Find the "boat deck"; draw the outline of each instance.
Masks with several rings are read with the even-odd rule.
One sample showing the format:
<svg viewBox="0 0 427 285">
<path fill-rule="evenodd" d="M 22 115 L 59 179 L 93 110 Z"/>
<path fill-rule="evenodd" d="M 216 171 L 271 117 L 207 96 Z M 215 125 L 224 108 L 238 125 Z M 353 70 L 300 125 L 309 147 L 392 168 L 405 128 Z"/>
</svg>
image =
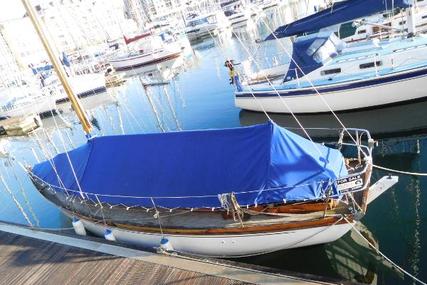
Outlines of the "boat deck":
<svg viewBox="0 0 427 285">
<path fill-rule="evenodd" d="M 327 282 L 311 281 L 298 277 L 263 272 L 252 269 L 247 269 L 231 265 L 226 265 L 187 258 L 163 255 L 122 247 L 107 242 L 103 243 L 94 238 L 78 238 L 72 235 L 33 230 L 25 227 L 0 223 L 0 284 L 83 284 L 89 281 L 93 284 L 332 284 Z"/>
</svg>

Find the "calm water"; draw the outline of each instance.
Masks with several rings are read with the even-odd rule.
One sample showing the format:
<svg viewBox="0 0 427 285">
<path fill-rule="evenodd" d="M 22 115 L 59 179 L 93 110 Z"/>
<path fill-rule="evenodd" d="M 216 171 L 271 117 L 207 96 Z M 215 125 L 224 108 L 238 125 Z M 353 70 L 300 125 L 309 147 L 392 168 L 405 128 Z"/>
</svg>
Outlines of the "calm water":
<svg viewBox="0 0 427 285">
<path fill-rule="evenodd" d="M 85 99 L 83 103 L 89 111 L 97 135 L 128 133 L 138 133 L 233 127 L 253 124 L 265 121 L 263 114 L 241 111 L 234 107 L 232 88 L 228 83 L 228 76 L 223 64 L 226 58 L 240 59 L 246 57 L 238 41 L 234 39 L 220 43 L 209 40 L 197 45 L 193 62 L 171 84 L 144 88 L 137 77 L 130 78 L 125 86 L 111 90 L 106 94 L 102 94 Z M 28 220 L 36 227 L 59 228 L 70 227 L 70 221 L 36 191 L 20 166 L 31 165 L 47 155 L 67 150 L 84 142 L 85 138 L 73 114 L 65 114 L 44 120 L 44 128 L 28 138 L 1 139 L 0 144 L 10 152 L 13 159 L 1 158 L 0 170 L 2 178 L 0 182 L 1 220 L 28 225 Z M 427 280 L 427 226 L 425 221 L 427 217 L 427 178 L 400 176 L 400 182 L 369 206 L 368 214 L 362 219 L 361 231 L 383 252 L 394 261 L 423 280 Z M 404 277 L 387 262 L 378 257 L 358 235 L 353 232 L 330 244 L 283 251 L 272 254 L 244 259 L 240 261 L 283 269 L 372 284 L 412 284 L 411 280 Z M 374 137 L 380 140 L 374 158 L 376 164 L 407 171 L 427 172 L 427 118 L 425 114 L 427 102 L 398 107 L 339 115 L 347 127 L 360 127 L 370 129 Z M 336 127 L 337 123 L 330 115 L 300 116 L 305 127 Z M 283 126 L 292 127 L 296 124 L 290 116 L 273 115 L 274 120 Z M 278 49 L 274 42 L 266 50 L 271 53 Z M 388 173 L 374 171 L 375 179 Z M 255 36 L 246 36 L 251 42 Z"/>
</svg>

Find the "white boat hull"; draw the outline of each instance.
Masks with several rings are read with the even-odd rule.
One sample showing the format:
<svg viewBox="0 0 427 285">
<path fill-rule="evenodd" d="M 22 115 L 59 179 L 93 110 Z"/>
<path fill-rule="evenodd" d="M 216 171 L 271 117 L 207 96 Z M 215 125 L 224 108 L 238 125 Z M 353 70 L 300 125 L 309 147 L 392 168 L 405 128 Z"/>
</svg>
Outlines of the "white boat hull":
<svg viewBox="0 0 427 285">
<path fill-rule="evenodd" d="M 235 101 L 236 106 L 245 110 L 260 111 L 264 108 L 266 112 L 283 113 L 319 113 L 332 111 L 343 111 L 376 107 L 393 104 L 401 102 L 415 100 L 427 97 L 427 91 L 424 86 L 427 86 L 427 75 L 423 75 L 416 77 L 412 77 L 408 79 L 396 80 L 389 83 L 370 85 L 364 87 L 344 89 L 337 91 L 326 92 L 322 87 L 317 87 L 323 99 L 310 88 L 296 90 L 304 94 L 306 90 L 308 94 L 291 95 L 286 93 L 290 91 L 279 91 L 280 97 L 275 90 L 261 93 L 268 94 L 268 96 L 258 96 L 260 92 L 254 91 L 246 91 L 247 97 L 240 97 L 236 96 Z M 251 93 L 257 98 L 254 98 Z"/>
<path fill-rule="evenodd" d="M 116 241 L 149 248 L 158 248 L 163 237 L 168 239 L 175 252 L 197 255 L 216 257 L 236 257 L 243 256 L 258 255 L 280 250 L 326 243 L 334 241 L 340 238 L 352 228 L 352 225 L 346 223 L 305 229 L 291 230 L 279 232 L 254 234 L 230 235 L 178 235 L 151 233 L 138 232 L 112 227 L 108 227 L 102 224 L 81 220 L 87 230 L 99 236 L 104 236 L 105 230 L 110 229 Z"/>
<path fill-rule="evenodd" d="M 188 29 L 186 32 L 187 37 L 190 41 L 194 41 L 200 39 L 212 37 L 217 36 L 218 32 L 217 28 L 215 24 L 208 24 L 210 25 L 205 25 L 200 27 L 196 27 L 192 29 Z"/>
<path fill-rule="evenodd" d="M 141 77 L 153 78 L 158 82 L 171 80 L 179 71 L 184 64 L 184 56 L 179 56 L 179 57 L 169 60 L 164 61 L 157 64 L 146 67 L 142 67 L 129 69 L 125 71 L 125 76 L 129 76 L 142 75 Z"/>
<path fill-rule="evenodd" d="M 178 46 L 176 49 L 170 50 L 166 49 L 148 54 L 144 54 L 133 56 L 126 57 L 118 59 L 114 59 L 109 61 L 112 66 L 118 71 L 130 71 L 137 68 L 141 72 L 148 72 L 158 70 L 163 68 L 168 67 L 174 68 L 181 54 L 181 50 Z"/>
<path fill-rule="evenodd" d="M 28 116 L 32 114 L 34 115 L 47 113 L 55 109 L 55 100 L 52 98 L 47 96 L 45 97 L 41 97 L 37 98 L 32 102 L 27 102 L 13 107 L 9 109 L 3 109 L 0 113 L 0 117 L 13 117 Z"/>
</svg>

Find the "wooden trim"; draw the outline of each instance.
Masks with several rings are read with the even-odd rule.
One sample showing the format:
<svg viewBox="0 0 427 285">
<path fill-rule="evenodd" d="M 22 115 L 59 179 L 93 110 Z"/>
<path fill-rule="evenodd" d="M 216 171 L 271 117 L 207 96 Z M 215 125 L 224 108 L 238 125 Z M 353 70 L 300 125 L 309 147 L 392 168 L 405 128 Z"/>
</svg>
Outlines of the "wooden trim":
<svg viewBox="0 0 427 285">
<path fill-rule="evenodd" d="M 105 221 L 105 225 L 119 228 L 120 229 L 144 233 L 159 233 L 185 235 L 216 235 L 239 234 L 256 234 L 263 233 L 265 234 L 290 230 L 296 230 L 327 226 L 343 224 L 347 223 L 347 221 L 338 216 L 327 217 L 314 220 L 286 223 L 280 223 L 265 225 L 258 225 L 228 228 L 212 228 L 202 229 L 198 228 L 194 229 L 186 228 L 162 228 L 162 232 L 159 227 L 152 227 L 132 225 L 128 224 L 116 223 L 112 221 Z M 74 215 L 81 219 L 96 223 L 99 223 L 100 221 L 73 213 L 69 214 Z M 353 215 L 350 215 L 346 217 L 349 222 L 355 221 Z"/>
<path fill-rule="evenodd" d="M 370 189 L 370 185 L 367 185 L 366 189 L 363 191 L 362 195 L 361 208 L 363 212 L 363 214 L 365 214 L 367 210 L 368 202 L 367 204 L 369 191 Z M 366 169 L 364 180 L 366 181 L 370 181 L 372 172 L 372 163 L 370 163 L 367 170 Z"/>
</svg>

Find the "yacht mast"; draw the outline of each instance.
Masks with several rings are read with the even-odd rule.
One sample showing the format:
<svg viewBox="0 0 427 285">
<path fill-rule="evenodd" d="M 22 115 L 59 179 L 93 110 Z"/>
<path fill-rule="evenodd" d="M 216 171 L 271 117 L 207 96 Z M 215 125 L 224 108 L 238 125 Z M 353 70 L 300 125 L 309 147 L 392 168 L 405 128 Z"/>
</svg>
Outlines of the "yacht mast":
<svg viewBox="0 0 427 285">
<path fill-rule="evenodd" d="M 92 128 L 91 124 L 87 118 L 85 113 L 83 109 L 72 90 L 66 78 L 66 74 L 58 58 L 54 53 L 50 44 L 44 32 L 40 21 L 37 17 L 36 12 L 29 2 L 29 0 L 21 0 L 29 17 L 30 18 L 37 33 L 41 40 L 43 45 L 56 72 L 60 80 L 71 103 L 73 108 L 77 115 L 87 136 L 89 136 Z"/>
</svg>

